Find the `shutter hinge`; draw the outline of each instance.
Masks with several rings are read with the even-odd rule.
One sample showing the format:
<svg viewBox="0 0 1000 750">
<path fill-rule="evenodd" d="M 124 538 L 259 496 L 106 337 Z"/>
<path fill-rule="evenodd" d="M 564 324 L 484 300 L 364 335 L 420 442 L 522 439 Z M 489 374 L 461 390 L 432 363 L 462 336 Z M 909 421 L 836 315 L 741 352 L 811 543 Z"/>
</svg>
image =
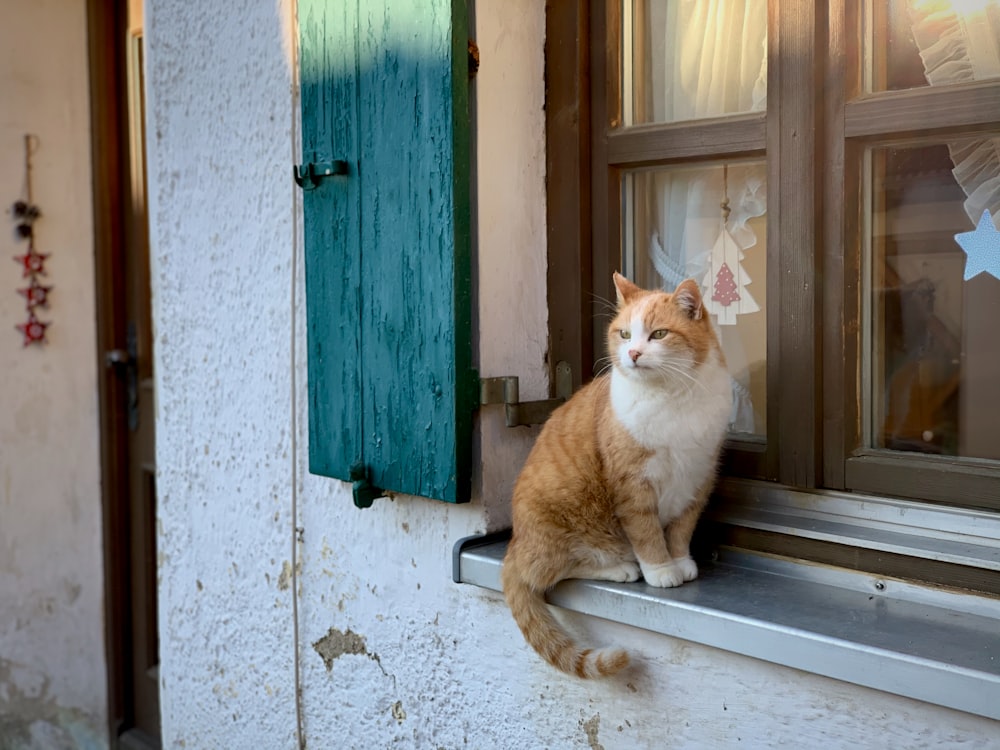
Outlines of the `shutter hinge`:
<svg viewBox="0 0 1000 750">
<path fill-rule="evenodd" d="M 359 462 L 350 467 L 350 479 L 353 485 L 353 498 L 355 506 L 359 508 L 370 508 L 376 498 L 387 496 L 385 491 L 372 485 L 370 481 L 370 471 L 368 467 Z"/>
<path fill-rule="evenodd" d="M 563 404 L 572 394 L 572 370 L 567 362 L 559 362 L 556 367 L 555 377 L 556 383 L 556 398 L 537 401 L 519 402 L 519 380 L 517 376 L 505 376 L 480 379 L 480 405 L 504 404 L 505 408 L 507 427 L 535 425 L 544 423 L 556 408 Z"/>
</svg>

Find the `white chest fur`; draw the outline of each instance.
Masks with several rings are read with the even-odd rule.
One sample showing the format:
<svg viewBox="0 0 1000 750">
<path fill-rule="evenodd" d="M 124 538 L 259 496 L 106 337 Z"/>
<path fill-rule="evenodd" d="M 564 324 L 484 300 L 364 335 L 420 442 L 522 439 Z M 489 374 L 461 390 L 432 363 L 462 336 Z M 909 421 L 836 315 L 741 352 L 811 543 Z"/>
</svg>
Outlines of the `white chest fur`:
<svg viewBox="0 0 1000 750">
<path fill-rule="evenodd" d="M 688 382 L 669 389 L 661 383 L 627 377 L 616 371 L 611 375 L 611 405 L 617 417 L 630 434 L 639 444 L 653 452 L 642 471 L 654 487 L 659 499 L 659 516 L 662 524 L 668 523 L 693 501 L 697 493 L 714 472 L 718 448 L 725 436 L 731 412 L 731 390 L 730 377 L 724 367 L 714 363 L 705 363 L 696 372 L 696 382 Z"/>
</svg>

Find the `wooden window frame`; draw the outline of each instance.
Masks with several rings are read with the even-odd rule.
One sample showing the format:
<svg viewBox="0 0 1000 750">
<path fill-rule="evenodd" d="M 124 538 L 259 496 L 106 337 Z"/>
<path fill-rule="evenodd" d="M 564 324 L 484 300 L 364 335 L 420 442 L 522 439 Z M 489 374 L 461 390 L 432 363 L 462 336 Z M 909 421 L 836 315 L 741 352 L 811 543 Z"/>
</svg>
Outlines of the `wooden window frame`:
<svg viewBox="0 0 1000 750">
<path fill-rule="evenodd" d="M 1000 467 L 986 462 L 863 449 L 860 396 L 862 295 L 860 246 L 862 226 L 862 156 L 869 145 L 901 138 L 995 129 L 1000 121 L 1000 82 L 866 94 L 861 88 L 861 0 L 768 0 L 768 111 L 704 121 L 619 127 L 619 50 L 607 40 L 620 37 L 620 4 L 583 0 L 547 2 L 546 86 L 549 253 L 550 365 L 567 360 L 585 381 L 604 345 L 601 317 L 613 295 L 610 279 L 621 237 L 620 179 L 626 168 L 766 156 L 768 185 L 767 441 L 728 440 L 716 496 L 714 528 L 723 527 L 723 536 L 766 551 L 862 569 L 886 563 L 857 553 L 866 543 L 846 536 L 831 547 L 789 528 L 776 535 L 747 534 L 742 522 L 727 519 L 727 504 L 751 500 L 761 507 L 789 491 L 832 506 L 846 496 L 890 504 L 941 503 L 956 507 L 959 518 L 966 509 L 1000 511 Z M 915 552 L 874 573 L 904 572 L 914 560 L 919 568 L 934 567 Z M 997 590 L 995 573 L 978 590 Z M 938 584 L 948 576 L 935 568 Z"/>
<path fill-rule="evenodd" d="M 616 131 L 622 113 L 608 110 L 619 102 L 620 61 L 618 48 L 605 40 L 620 37 L 620 4 L 574 2 L 575 39 L 589 38 L 593 54 L 589 62 L 580 54 L 570 54 L 555 39 L 558 3 L 549 3 L 548 81 L 565 79 L 564 65 L 575 71 L 576 111 L 590 113 L 590 184 L 581 184 L 581 194 L 589 189 L 589 201 L 567 210 L 558 196 L 549 211 L 550 241 L 550 311 L 560 310 L 568 287 L 564 245 L 552 242 L 553 237 L 565 238 L 563 227 L 578 226 L 589 217 L 591 248 L 580 251 L 578 280 L 591 279 L 595 297 L 580 325 L 579 346 L 569 351 L 560 346 L 566 335 L 562 323 L 551 331 L 550 361 L 570 361 L 575 371 L 590 372 L 594 353 L 604 349 L 602 326 L 594 323 L 604 312 L 602 300 L 612 300 L 611 275 L 615 269 L 610 250 L 621 246 L 620 204 L 610 197 L 618 194 L 622 172 L 629 168 L 778 154 L 768 161 L 768 184 L 782 185 L 781 210 L 769 208 L 767 285 L 778 291 L 768 313 L 767 332 L 768 390 L 775 393 L 780 370 L 801 373 L 794 382 L 783 384 L 785 409 L 773 398 L 767 405 L 768 434 L 782 434 L 783 440 L 734 439 L 727 442 L 725 471 L 801 487 L 818 487 L 820 462 L 815 432 L 820 422 L 816 323 L 820 289 L 814 280 L 821 257 L 813 172 L 816 159 L 803 160 L 801 154 L 815 154 L 819 137 L 814 128 L 816 103 L 779 93 L 819 85 L 815 71 L 816 42 L 825 38 L 825 24 L 813 24 L 814 4 L 805 0 L 784 3 L 794 12 L 769 12 L 769 37 L 809 57 L 809 64 L 779 54 L 776 42 L 768 51 L 768 85 L 772 100 L 793 102 L 771 111 L 695 122 L 647 125 Z M 564 149 L 565 134 L 553 113 L 553 102 L 547 98 L 549 196 L 554 197 L 564 184 L 553 177 L 586 172 Z M 787 172 L 804 161 L 810 165 L 806 190 L 797 182 L 782 179 L 782 166 Z M 795 325 L 781 325 L 776 310 L 793 319 Z M 591 352 L 590 360 L 576 358 L 583 352 Z M 805 254 L 799 248 L 814 248 Z"/>
<path fill-rule="evenodd" d="M 824 361 L 828 363 L 824 392 L 824 414 L 831 415 L 824 429 L 824 484 L 828 487 L 904 497 L 962 507 L 1000 510 L 1000 464 L 969 458 L 929 456 L 864 447 L 860 386 L 861 381 L 863 300 L 861 253 L 844 253 L 844 247 L 862 247 L 862 159 L 867 147 L 906 138 L 937 138 L 988 130 L 996 131 L 1000 125 L 1000 80 L 950 86 L 866 93 L 863 87 L 861 43 L 863 0 L 830 0 L 830 49 L 843 52 L 827 57 L 827 81 L 831 83 L 824 119 L 830 124 L 825 148 L 833 168 L 826 171 L 827 194 L 845 196 L 831 208 L 841 214 L 827 217 L 825 235 L 828 249 L 823 266 L 826 279 L 824 319 L 834 320 L 841 310 L 842 326 L 829 325 L 824 332 Z M 851 214 L 844 213 L 845 207 L 854 207 Z M 857 392 L 855 400 L 845 397 Z"/>
</svg>

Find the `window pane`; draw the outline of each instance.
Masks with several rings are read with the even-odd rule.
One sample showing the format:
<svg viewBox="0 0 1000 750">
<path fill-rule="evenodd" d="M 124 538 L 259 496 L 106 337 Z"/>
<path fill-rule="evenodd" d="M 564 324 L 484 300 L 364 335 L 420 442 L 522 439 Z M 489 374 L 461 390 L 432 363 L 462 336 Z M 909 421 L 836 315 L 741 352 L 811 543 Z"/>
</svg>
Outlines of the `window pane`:
<svg viewBox="0 0 1000 750">
<path fill-rule="evenodd" d="M 626 125 L 682 121 L 763 110 L 766 104 L 767 0 L 623 0 L 623 113 Z"/>
<path fill-rule="evenodd" d="M 870 0 L 866 3 L 867 49 L 865 70 L 867 91 L 883 91 L 971 82 L 1000 78 L 1000 0 Z"/>
<path fill-rule="evenodd" d="M 1000 236 L 995 228 L 1000 212 L 1000 133 L 967 140 L 871 148 L 868 159 L 870 228 L 867 307 L 868 389 L 867 393 L 868 445 L 877 448 L 1000 460 L 1000 337 Z"/>
<path fill-rule="evenodd" d="M 701 283 L 705 304 L 717 325 L 733 381 L 734 403 L 731 431 L 764 435 L 766 420 L 766 217 L 766 168 L 763 162 L 742 162 L 704 167 L 638 170 L 626 173 L 623 182 L 624 273 L 641 286 L 672 291 L 683 279 L 693 278 Z"/>
</svg>

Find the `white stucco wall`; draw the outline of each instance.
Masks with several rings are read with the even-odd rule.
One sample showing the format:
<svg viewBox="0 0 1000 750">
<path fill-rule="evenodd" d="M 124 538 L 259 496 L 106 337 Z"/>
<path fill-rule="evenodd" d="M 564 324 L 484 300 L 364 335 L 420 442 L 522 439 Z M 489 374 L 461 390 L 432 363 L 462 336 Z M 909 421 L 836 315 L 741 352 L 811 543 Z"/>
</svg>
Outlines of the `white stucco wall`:
<svg viewBox="0 0 1000 750">
<path fill-rule="evenodd" d="M 91 748 L 107 745 L 101 510 L 99 455 L 86 21 L 84 0 L 49 0 L 5 6 L 0 24 L 0 280 L 0 632 L 0 747 Z M 22 335 L 13 326 L 26 320 L 25 299 L 16 290 L 27 285 L 12 257 L 27 252 L 27 243 L 15 241 L 9 206 L 24 195 L 24 133 L 37 135 L 37 150 L 33 158 L 33 197 L 43 214 L 35 229 L 37 251 L 47 253 L 45 285 L 52 285 L 50 310 L 41 310 L 39 318 L 50 323 L 47 346 L 22 347 Z"/>
<path fill-rule="evenodd" d="M 641 666 L 621 680 L 589 684 L 556 673 L 526 647 L 499 595 L 450 582 L 451 547 L 457 538 L 501 524 L 507 494 L 530 434 L 501 428 L 493 410 L 480 414 L 482 464 L 476 502 L 464 507 L 405 497 L 357 511 L 344 484 L 308 474 L 304 322 L 299 197 L 288 173 L 296 155 L 296 108 L 289 55 L 292 2 L 232 4 L 229 0 L 161 0 L 147 8 L 149 183 L 157 351 L 161 665 L 164 747 L 171 748 L 295 747 L 298 730 L 310 748 L 599 748 L 771 746 L 842 748 L 918 747 L 938 741 L 983 746 L 996 727 L 990 722 L 601 621 L 569 618 L 596 642 L 622 642 L 640 658 Z M 542 3 L 531 0 L 479 0 L 475 34 L 483 59 L 477 82 L 479 368 L 484 375 L 519 374 L 524 398 L 543 397 L 545 333 Z"/>
</svg>

